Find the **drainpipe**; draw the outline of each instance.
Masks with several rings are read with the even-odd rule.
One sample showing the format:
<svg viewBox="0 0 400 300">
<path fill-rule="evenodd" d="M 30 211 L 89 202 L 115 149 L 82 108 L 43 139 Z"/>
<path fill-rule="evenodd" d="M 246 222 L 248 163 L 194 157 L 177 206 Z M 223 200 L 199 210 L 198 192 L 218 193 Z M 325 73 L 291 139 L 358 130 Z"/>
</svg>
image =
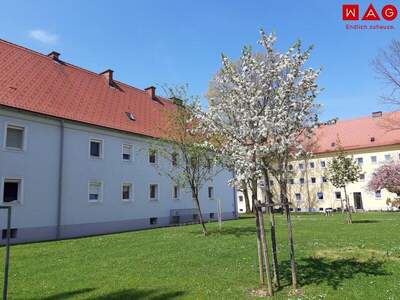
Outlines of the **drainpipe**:
<svg viewBox="0 0 400 300">
<path fill-rule="evenodd" d="M 64 120 L 60 120 L 60 145 L 59 160 L 59 164 L 58 185 L 58 190 L 57 209 L 57 213 L 56 234 L 56 240 L 60 239 L 61 235 L 61 216 L 62 196 L 63 174 L 63 167 L 64 153 L 63 155 L 64 149 Z"/>
</svg>

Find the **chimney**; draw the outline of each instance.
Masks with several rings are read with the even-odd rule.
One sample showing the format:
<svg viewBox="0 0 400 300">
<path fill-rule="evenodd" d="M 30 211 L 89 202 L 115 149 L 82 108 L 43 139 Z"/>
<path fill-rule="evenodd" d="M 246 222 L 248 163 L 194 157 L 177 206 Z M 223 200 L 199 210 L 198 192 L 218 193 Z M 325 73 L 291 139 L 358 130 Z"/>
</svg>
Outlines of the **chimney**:
<svg viewBox="0 0 400 300">
<path fill-rule="evenodd" d="M 114 86 L 113 75 L 113 70 L 109 69 L 108 69 L 104 71 L 99 74 L 101 75 L 105 78 L 106 78 L 107 81 L 110 86 Z"/>
<path fill-rule="evenodd" d="M 58 62 L 59 60 L 60 53 L 56 52 L 57 51 L 53 51 L 47 55 L 49 57 L 53 60 Z"/>
<path fill-rule="evenodd" d="M 377 112 L 372 112 L 372 117 L 375 118 L 382 117 L 382 111 L 375 111 Z"/>
<path fill-rule="evenodd" d="M 156 96 L 155 94 L 156 88 L 154 86 L 150 86 L 150 87 L 145 88 L 146 93 L 150 96 L 152 100 L 156 100 Z"/>
</svg>

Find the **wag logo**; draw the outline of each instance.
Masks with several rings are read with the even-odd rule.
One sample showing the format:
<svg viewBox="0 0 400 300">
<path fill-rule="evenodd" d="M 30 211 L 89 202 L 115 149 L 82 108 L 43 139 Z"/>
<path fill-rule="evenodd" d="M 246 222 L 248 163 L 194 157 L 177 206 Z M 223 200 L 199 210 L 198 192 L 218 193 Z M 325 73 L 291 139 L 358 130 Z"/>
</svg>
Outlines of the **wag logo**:
<svg viewBox="0 0 400 300">
<path fill-rule="evenodd" d="M 342 4 L 342 20 L 347 21 L 361 21 L 361 24 L 354 24 L 354 22 L 346 25 L 346 29 L 394 29 L 394 27 L 391 23 L 387 23 L 395 20 L 398 15 L 397 7 L 391 4 L 387 4 L 380 8 L 375 6 L 371 3 L 367 8 L 360 7 L 360 4 Z M 382 24 L 377 24 L 378 21 L 386 22 Z"/>
</svg>

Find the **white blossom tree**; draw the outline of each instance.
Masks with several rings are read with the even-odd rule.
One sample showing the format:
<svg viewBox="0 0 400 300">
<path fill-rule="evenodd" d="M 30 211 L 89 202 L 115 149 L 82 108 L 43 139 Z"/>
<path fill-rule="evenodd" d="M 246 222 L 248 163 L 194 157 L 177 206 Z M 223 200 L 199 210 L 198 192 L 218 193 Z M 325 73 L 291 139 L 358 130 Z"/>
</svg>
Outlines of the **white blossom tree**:
<svg viewBox="0 0 400 300">
<path fill-rule="evenodd" d="M 296 271 L 289 205 L 287 198 L 285 184 L 288 161 L 300 151 L 299 137 L 304 136 L 307 130 L 313 126 L 316 120 L 314 99 L 318 91 L 316 81 L 319 71 L 303 67 L 310 54 L 310 49 L 302 53 L 300 47 L 298 42 L 285 53 L 280 53 L 274 50 L 275 34 L 266 35 L 262 30 L 259 43 L 266 50 L 260 54 L 253 53 L 250 47 L 245 46 L 238 61 L 234 62 L 222 55 L 222 67 L 214 79 L 213 93 L 209 93 L 209 109 L 206 113 L 198 109 L 195 117 L 199 122 L 202 133 L 213 138 L 211 146 L 222 159 L 235 169 L 236 177 L 229 183 L 240 188 L 242 181 L 251 182 L 252 201 L 256 211 L 256 221 L 259 255 L 260 282 L 263 282 L 262 269 L 266 270 L 269 295 L 273 293 L 271 281 L 268 251 L 265 238 L 261 204 L 257 190 L 258 182 L 262 179 L 266 167 L 277 178 L 281 188 L 281 201 L 285 208 L 288 221 L 289 237 L 292 268 L 292 277 L 293 289 L 297 288 Z M 264 163 L 265 157 L 269 157 L 269 165 Z"/>
</svg>

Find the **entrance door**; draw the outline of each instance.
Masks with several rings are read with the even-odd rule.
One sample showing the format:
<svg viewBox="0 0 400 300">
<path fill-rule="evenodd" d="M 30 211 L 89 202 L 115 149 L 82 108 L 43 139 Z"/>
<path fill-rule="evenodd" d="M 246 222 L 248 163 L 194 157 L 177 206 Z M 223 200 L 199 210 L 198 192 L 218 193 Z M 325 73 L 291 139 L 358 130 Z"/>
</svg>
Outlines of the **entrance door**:
<svg viewBox="0 0 400 300">
<path fill-rule="evenodd" d="M 355 209 L 359 209 L 361 210 L 363 209 L 363 205 L 362 200 L 361 192 L 355 192 L 353 193 L 354 203 Z"/>
</svg>

